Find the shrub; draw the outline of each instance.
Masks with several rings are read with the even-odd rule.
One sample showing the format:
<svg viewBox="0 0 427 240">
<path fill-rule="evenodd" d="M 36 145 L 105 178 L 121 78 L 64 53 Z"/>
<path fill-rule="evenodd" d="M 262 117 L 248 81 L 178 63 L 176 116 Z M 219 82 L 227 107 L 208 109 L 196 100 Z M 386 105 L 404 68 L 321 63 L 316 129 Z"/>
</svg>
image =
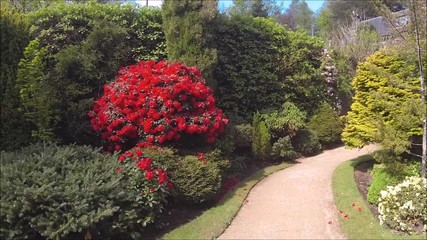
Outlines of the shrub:
<svg viewBox="0 0 427 240">
<path fill-rule="evenodd" d="M 215 149 L 215 150 L 208 152 L 199 156 L 200 157 L 204 160 L 208 162 L 213 162 L 217 164 L 221 172 L 221 175 L 223 175 L 223 173 L 229 169 L 231 164 L 229 159 L 223 155 L 221 150 L 219 149 Z"/>
<path fill-rule="evenodd" d="M 327 146 L 336 143 L 340 142 L 341 132 L 342 134 L 343 125 L 338 115 L 332 108 L 329 104 L 323 103 L 314 115 L 310 119 L 307 125 L 307 127 L 313 131 L 318 137 L 320 142 L 323 146 Z"/>
<path fill-rule="evenodd" d="M 297 132 L 297 131 L 305 126 L 306 113 L 302 111 L 294 104 L 290 102 L 286 102 L 282 105 L 282 109 L 280 111 L 276 111 L 269 114 L 263 114 L 262 117 L 266 123 L 269 130 L 272 135 L 277 138 L 287 136 L 293 137 Z"/>
<path fill-rule="evenodd" d="M 248 148 L 252 146 L 253 139 L 253 135 L 254 127 L 249 124 L 239 124 L 241 125 L 236 125 L 234 128 L 234 134 L 235 134 L 234 138 L 235 142 L 235 146 L 239 148 Z"/>
<path fill-rule="evenodd" d="M 1 3 L 0 12 L 0 31 L 1 41 L 0 48 L 1 52 L 0 65 L 0 77 L 1 81 L 0 94 L 0 106 L 1 110 L 0 119 L 0 150 L 13 150 L 28 144 L 31 139 L 30 137 L 31 126 L 25 120 L 21 111 L 17 111 L 22 107 L 19 97 L 19 91 L 16 87 L 16 78 L 19 60 L 23 57 L 23 51 L 29 40 L 29 25 L 24 14 L 13 12 Z"/>
<path fill-rule="evenodd" d="M 234 153 L 235 149 L 235 140 L 234 127 L 229 125 L 228 124 L 224 131 L 220 136 L 215 143 L 215 148 L 219 149 L 225 156 L 230 156 Z"/>
<path fill-rule="evenodd" d="M 194 66 L 190 68 L 178 63 L 169 63 L 162 61 L 156 63 L 152 61 L 142 62 L 123 68 L 120 72 L 115 82 L 105 85 L 104 94 L 95 104 L 93 110 L 90 114 L 94 131 L 101 133 L 103 138 L 110 144 L 111 149 L 119 150 L 131 147 L 137 143 L 140 147 L 152 144 L 161 144 L 167 141 L 176 141 L 180 139 L 182 134 L 193 135 L 205 135 L 207 142 L 213 142 L 223 130 L 228 121 L 222 114 L 222 111 L 215 106 L 215 101 L 212 92 L 200 78 L 201 74 Z"/>
<path fill-rule="evenodd" d="M 261 118 L 259 114 L 255 114 L 253 122 L 254 129 L 252 147 L 252 152 L 254 156 L 255 157 L 262 160 L 267 160 L 271 155 L 271 136 L 268 130 L 266 123 L 260 120 Z"/>
<path fill-rule="evenodd" d="M 218 63 L 214 71 L 214 76 L 218 83 L 215 93 L 218 98 L 218 105 L 229 115 L 233 114 L 242 117 L 248 121 L 256 111 L 260 109 L 280 107 L 280 100 L 283 96 L 278 79 L 279 71 L 281 64 L 281 54 L 278 46 L 283 45 L 287 45 L 288 41 L 285 29 L 272 19 L 246 17 L 242 16 L 233 16 L 231 17 L 222 17 L 216 24 L 214 40 L 216 44 L 217 48 Z"/>
<path fill-rule="evenodd" d="M 413 163 L 408 163 L 392 162 L 394 163 L 379 164 L 375 164 L 371 172 L 372 178 L 372 182 L 368 189 L 367 199 L 370 203 L 374 204 L 378 204 L 378 200 L 380 196 L 380 191 L 386 190 L 387 186 L 394 185 L 404 180 L 406 176 L 412 176 L 417 175 L 419 171 L 413 171 L 414 169 L 419 170 L 419 164 L 415 162 Z"/>
<path fill-rule="evenodd" d="M 427 223 L 427 193 L 425 189 L 427 185 L 426 179 L 418 177 L 406 177 L 404 181 L 394 186 L 388 186 L 386 191 L 381 191 L 378 208 L 379 214 L 380 224 L 384 224 L 395 230 L 411 233 L 419 233 L 427 231 L 426 225 Z"/>
<path fill-rule="evenodd" d="M 312 155 L 318 153 L 321 149 L 321 145 L 317 136 L 314 132 L 308 129 L 303 129 L 299 131 L 298 131 L 296 135 L 291 139 L 292 144 L 295 150 L 295 151 L 307 156 Z"/>
<path fill-rule="evenodd" d="M 22 102 L 24 107 L 29 106 L 30 108 L 23 108 L 26 114 L 25 119 L 34 125 L 36 136 L 47 137 L 58 140 L 63 143 L 73 143 L 99 145 L 98 139 L 92 130 L 87 113 L 91 108 L 95 99 L 102 91 L 103 84 L 113 80 L 121 66 L 133 64 L 142 59 L 146 60 L 151 59 L 159 60 L 166 58 L 166 48 L 165 39 L 162 29 L 162 18 L 160 9 L 139 8 L 131 4 L 100 4 L 93 1 L 89 4 L 56 4 L 28 14 L 31 25 L 30 32 L 30 40 L 38 40 L 41 48 L 35 50 L 45 49 L 45 56 L 39 59 L 40 69 L 32 65 L 39 62 L 28 57 L 18 68 L 24 69 L 22 83 L 18 91 L 25 90 L 35 97 L 36 103 L 27 98 Z M 46 126 L 45 121 L 51 122 Z"/>
<path fill-rule="evenodd" d="M 195 156 L 187 155 L 177 165 L 175 170 L 171 173 L 171 177 L 174 181 L 174 189 L 179 199 L 194 203 L 199 203 L 211 200 L 213 198 L 220 188 L 221 180 L 220 170 L 216 162 L 203 160 Z"/>
<path fill-rule="evenodd" d="M 162 210 L 170 186 L 164 171 L 158 175 L 160 167 L 154 160 L 152 166 L 157 169 L 151 181 L 144 177 L 144 172 L 137 167 L 138 162 L 130 161 L 118 167 L 117 155 L 103 155 L 93 148 L 73 145 L 60 147 L 53 144 L 36 144 L 23 149 L 18 152 L 1 152 L 1 191 L 0 214 L 1 222 L 0 239 L 36 239 L 40 238 L 55 239 L 81 239 L 86 236 L 99 239 L 114 238 L 139 239 L 141 230 L 148 224 L 156 221 L 156 217 Z M 161 175 L 164 181 L 158 181 Z"/>
<path fill-rule="evenodd" d="M 271 154 L 272 157 L 278 160 L 295 160 L 298 156 L 298 155 L 294 150 L 290 140 L 289 135 L 285 137 L 279 138 L 273 145 L 272 149 Z"/>
</svg>

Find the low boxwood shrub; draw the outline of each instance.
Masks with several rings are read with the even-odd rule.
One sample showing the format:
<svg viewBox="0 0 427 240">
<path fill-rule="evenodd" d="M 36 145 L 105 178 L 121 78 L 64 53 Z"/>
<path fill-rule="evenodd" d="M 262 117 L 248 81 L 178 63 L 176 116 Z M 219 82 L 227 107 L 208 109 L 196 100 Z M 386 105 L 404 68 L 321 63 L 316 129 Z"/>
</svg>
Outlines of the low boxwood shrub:
<svg viewBox="0 0 427 240">
<path fill-rule="evenodd" d="M 152 165 L 155 172 L 149 180 L 137 165 L 138 161 L 130 161 L 120 164 L 116 155 L 105 155 L 90 147 L 73 145 L 65 146 L 58 146 L 54 144 L 36 144 L 15 152 L 1 152 L 0 224 L 0 239 L 130 239 L 139 239 L 146 224 L 155 223 L 157 215 L 162 211 L 165 200 L 171 186 L 160 166 L 154 160 Z M 160 184 L 159 178 L 164 178 Z"/>
<path fill-rule="evenodd" d="M 216 162 L 206 160 L 203 155 L 197 156 L 189 155 L 182 158 L 171 173 L 171 177 L 174 182 L 174 189 L 177 195 L 176 198 L 192 203 L 200 203 L 208 201 L 213 198 L 220 188 L 221 182 L 221 171 Z"/>
<path fill-rule="evenodd" d="M 379 200 L 379 205 L 378 205 L 380 224 L 384 224 L 395 230 L 410 233 L 419 233 L 427 231 L 426 223 L 427 225 L 427 204 L 426 179 L 418 177 L 406 177 L 404 181 L 394 186 L 388 186 L 386 191 L 381 191 L 381 196 Z"/>
<path fill-rule="evenodd" d="M 298 131 L 296 135 L 291 139 L 292 144 L 296 152 L 298 152 L 306 156 L 314 155 L 315 154 L 321 151 L 321 145 L 317 136 L 312 130 L 307 129 L 303 129 L 299 131 Z"/>
<path fill-rule="evenodd" d="M 341 135 L 343 128 L 343 124 L 337 113 L 333 109 L 329 104 L 323 103 L 314 115 L 310 119 L 307 125 L 307 127 L 313 131 L 317 135 L 322 146 L 329 146 L 333 144 L 341 142 Z"/>
<path fill-rule="evenodd" d="M 298 156 L 297 152 L 295 152 L 291 143 L 289 136 L 279 138 L 273 145 L 271 154 L 274 159 L 279 160 L 295 160 Z"/>
<path fill-rule="evenodd" d="M 249 148 L 252 146 L 253 138 L 253 134 L 254 128 L 249 124 L 239 124 L 234 127 L 235 131 L 234 132 L 235 136 L 234 138 L 235 142 L 235 146 L 241 148 Z"/>
</svg>

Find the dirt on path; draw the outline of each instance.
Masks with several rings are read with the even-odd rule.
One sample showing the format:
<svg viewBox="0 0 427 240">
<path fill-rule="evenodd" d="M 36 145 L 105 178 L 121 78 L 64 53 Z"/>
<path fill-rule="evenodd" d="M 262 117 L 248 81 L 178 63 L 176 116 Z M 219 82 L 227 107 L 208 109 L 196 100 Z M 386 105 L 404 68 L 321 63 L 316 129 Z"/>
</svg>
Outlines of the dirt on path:
<svg viewBox="0 0 427 240">
<path fill-rule="evenodd" d="M 373 152 L 377 147 L 369 146 L 362 149 L 349 150 L 342 147 L 326 151 L 314 157 L 299 159 L 296 165 L 273 174 L 258 183 L 249 194 L 247 200 L 229 226 L 219 239 L 346 239 L 341 232 L 338 223 L 338 211 L 335 205 L 332 192 L 332 175 L 335 168 L 342 162 Z"/>
</svg>

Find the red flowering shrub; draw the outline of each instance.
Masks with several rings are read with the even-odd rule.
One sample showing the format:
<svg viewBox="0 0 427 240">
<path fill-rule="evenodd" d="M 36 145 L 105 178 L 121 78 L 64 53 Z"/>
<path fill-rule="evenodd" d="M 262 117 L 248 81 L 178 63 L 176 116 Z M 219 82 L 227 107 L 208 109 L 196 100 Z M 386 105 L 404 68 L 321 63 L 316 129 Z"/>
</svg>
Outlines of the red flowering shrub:
<svg viewBox="0 0 427 240">
<path fill-rule="evenodd" d="M 164 166 L 154 159 L 147 157 L 140 147 L 135 147 L 119 155 L 119 165 L 116 169 L 118 174 L 122 174 L 124 178 L 129 180 L 132 184 L 132 188 L 140 192 L 140 197 L 137 198 L 137 207 L 148 206 L 158 206 L 156 207 L 151 207 L 147 208 L 150 212 L 149 217 L 154 221 L 155 216 L 160 213 L 166 198 L 169 194 L 173 186 L 172 182 L 169 179 L 168 173 L 165 169 Z"/>
<path fill-rule="evenodd" d="M 141 147 L 154 144 L 161 144 L 165 142 L 179 140 L 183 134 L 204 134 L 208 142 L 213 142 L 223 130 L 228 121 L 223 115 L 221 110 L 216 107 L 215 101 L 212 90 L 201 80 L 201 73 L 194 67 L 187 67 L 180 63 L 169 63 L 162 61 L 156 63 L 152 61 L 142 61 L 137 64 L 121 69 L 115 82 L 104 85 L 104 95 L 94 104 L 93 111 L 89 114 L 94 132 L 102 133 L 102 138 L 111 144 L 111 151 L 122 150 L 135 145 Z"/>
</svg>

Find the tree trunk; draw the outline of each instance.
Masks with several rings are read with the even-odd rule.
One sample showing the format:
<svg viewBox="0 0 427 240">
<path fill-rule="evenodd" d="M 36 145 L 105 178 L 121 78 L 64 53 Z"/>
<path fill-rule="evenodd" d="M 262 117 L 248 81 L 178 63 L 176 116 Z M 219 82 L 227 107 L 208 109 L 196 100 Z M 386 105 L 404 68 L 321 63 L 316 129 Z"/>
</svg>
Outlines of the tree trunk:
<svg viewBox="0 0 427 240">
<path fill-rule="evenodd" d="M 423 131 L 422 142 L 422 154 L 421 175 L 424 178 L 426 178 L 426 166 L 427 144 L 427 120 L 426 97 L 426 89 L 424 75 L 422 60 L 421 51 L 420 41 L 420 37 L 416 7 L 413 0 L 411 0 L 411 5 L 414 16 L 415 38 L 416 42 L 417 54 L 419 69 L 420 78 L 421 86 L 421 93 L 423 109 L 423 116 L 422 127 Z"/>
</svg>

